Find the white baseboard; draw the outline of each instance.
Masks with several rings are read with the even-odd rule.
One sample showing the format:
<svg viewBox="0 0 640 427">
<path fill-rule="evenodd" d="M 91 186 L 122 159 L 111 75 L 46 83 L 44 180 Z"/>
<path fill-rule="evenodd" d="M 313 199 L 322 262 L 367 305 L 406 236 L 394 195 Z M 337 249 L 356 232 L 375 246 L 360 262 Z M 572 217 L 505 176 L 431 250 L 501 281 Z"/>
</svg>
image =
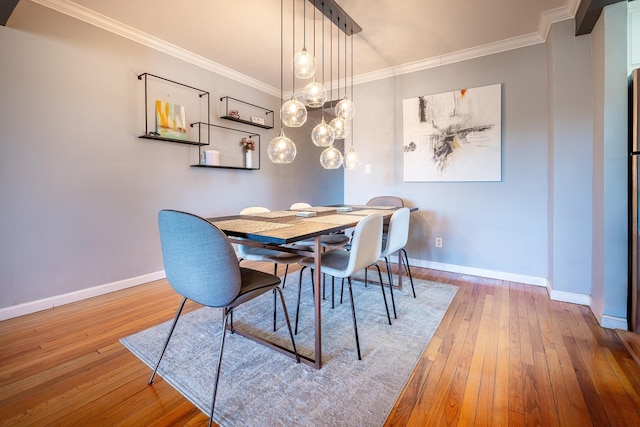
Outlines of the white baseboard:
<svg viewBox="0 0 640 427">
<path fill-rule="evenodd" d="M 512 273 L 490 270 L 435 262 L 412 259 L 409 260 L 410 265 L 444 271 L 495 279 L 504 280 L 549 288 L 550 286 L 548 279 L 540 277 L 516 274 Z"/>
<path fill-rule="evenodd" d="M 112 292 L 135 286 L 157 280 L 162 279 L 166 277 L 164 270 L 157 272 L 143 275 L 123 280 L 102 285 L 51 297 L 25 303 L 0 309 L 0 321 L 48 309 Z"/>
<path fill-rule="evenodd" d="M 628 330 L 628 323 L 626 318 L 622 318 L 605 315 L 603 315 L 599 322 L 601 327 L 606 328 L 615 329 Z"/>
<path fill-rule="evenodd" d="M 549 288 L 550 298 L 555 301 L 565 302 L 582 305 L 590 306 L 591 300 L 590 295 L 581 294 L 575 293 L 556 290 Z"/>
</svg>

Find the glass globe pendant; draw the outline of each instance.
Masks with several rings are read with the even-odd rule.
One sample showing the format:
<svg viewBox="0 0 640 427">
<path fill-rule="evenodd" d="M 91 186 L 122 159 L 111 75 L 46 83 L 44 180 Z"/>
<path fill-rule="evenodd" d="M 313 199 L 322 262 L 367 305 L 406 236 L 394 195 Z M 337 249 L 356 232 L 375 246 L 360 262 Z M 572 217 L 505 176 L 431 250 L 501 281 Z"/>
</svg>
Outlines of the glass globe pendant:
<svg viewBox="0 0 640 427">
<path fill-rule="evenodd" d="M 327 96 L 326 91 L 323 85 L 315 80 L 307 84 L 304 88 L 304 101 L 307 106 L 313 108 L 317 108 L 323 106 L 326 100 Z"/>
<path fill-rule="evenodd" d="M 326 147 L 330 146 L 333 142 L 335 138 L 335 133 L 333 129 L 330 125 L 325 122 L 323 117 L 322 120 L 318 125 L 316 125 L 312 131 L 311 137 L 314 144 L 319 147 Z"/>
<path fill-rule="evenodd" d="M 323 168 L 328 169 L 337 169 L 341 167 L 343 162 L 343 157 L 342 153 L 331 145 L 327 148 L 321 153 L 320 162 Z"/>
<path fill-rule="evenodd" d="M 347 170 L 355 170 L 358 168 L 359 160 L 358 156 L 356 152 L 352 146 L 349 151 L 344 157 L 344 168 Z"/>
<path fill-rule="evenodd" d="M 314 56 L 303 47 L 303 49 L 295 54 L 293 61 L 293 65 L 295 76 L 301 79 L 307 79 L 312 77 L 315 73 L 316 66 L 316 62 Z"/>
<path fill-rule="evenodd" d="M 335 133 L 335 139 L 343 139 L 348 136 L 350 131 L 350 127 L 347 121 L 340 117 L 335 117 L 329 124 L 333 129 Z"/>
<path fill-rule="evenodd" d="M 283 104 L 280 110 L 281 118 L 285 126 L 290 127 L 299 127 L 303 126 L 307 119 L 307 111 L 303 103 L 297 100 L 296 96 L 292 96 L 292 98 L 288 101 Z"/>
<path fill-rule="evenodd" d="M 345 120 L 350 120 L 354 117 L 355 111 L 353 102 L 345 96 L 342 100 L 338 102 L 335 108 L 335 112 L 336 116 L 344 119 Z"/>
<path fill-rule="evenodd" d="M 267 149 L 268 156 L 271 162 L 282 164 L 292 163 L 296 156 L 297 151 L 294 143 L 292 140 L 285 136 L 283 129 L 281 127 L 280 134 L 269 142 Z"/>
</svg>

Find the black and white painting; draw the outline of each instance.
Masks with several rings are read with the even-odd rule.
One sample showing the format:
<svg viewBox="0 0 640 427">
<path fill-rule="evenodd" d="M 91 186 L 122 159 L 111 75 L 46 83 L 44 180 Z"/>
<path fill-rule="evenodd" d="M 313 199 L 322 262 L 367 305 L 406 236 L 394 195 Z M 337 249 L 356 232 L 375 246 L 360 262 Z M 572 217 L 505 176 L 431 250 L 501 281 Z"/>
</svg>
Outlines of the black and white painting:
<svg viewBox="0 0 640 427">
<path fill-rule="evenodd" d="M 486 86 L 459 90 L 433 95 L 427 95 L 403 100 L 403 114 L 404 182 L 461 181 L 501 181 L 501 84 Z"/>
</svg>

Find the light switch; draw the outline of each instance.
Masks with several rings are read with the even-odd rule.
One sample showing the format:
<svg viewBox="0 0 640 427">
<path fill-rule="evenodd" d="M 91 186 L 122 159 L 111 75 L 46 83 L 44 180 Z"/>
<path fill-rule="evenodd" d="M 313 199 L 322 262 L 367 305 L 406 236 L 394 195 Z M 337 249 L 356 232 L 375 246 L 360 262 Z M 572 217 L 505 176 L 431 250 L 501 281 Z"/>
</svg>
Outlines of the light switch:
<svg viewBox="0 0 640 427">
<path fill-rule="evenodd" d="M 372 168 L 371 164 L 366 164 L 365 167 L 365 173 L 367 174 L 371 174 L 372 172 Z"/>
</svg>

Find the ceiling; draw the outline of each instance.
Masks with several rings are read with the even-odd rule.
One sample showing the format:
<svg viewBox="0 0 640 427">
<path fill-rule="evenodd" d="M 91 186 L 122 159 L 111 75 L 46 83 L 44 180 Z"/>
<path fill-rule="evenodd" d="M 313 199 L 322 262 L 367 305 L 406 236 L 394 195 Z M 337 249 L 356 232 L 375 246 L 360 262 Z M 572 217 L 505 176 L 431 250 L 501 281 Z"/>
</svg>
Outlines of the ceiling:
<svg viewBox="0 0 640 427">
<path fill-rule="evenodd" d="M 541 42 L 545 39 L 550 23 L 574 17 L 580 0 L 335 0 L 363 30 L 354 36 L 354 73 L 357 82 L 383 77 Z M 280 93 L 280 0 L 191 0 L 171 1 L 143 0 L 30 0 L 159 49 L 165 48 L 171 53 L 211 68 L 221 67 L 225 74 L 240 77 L 268 92 Z M 306 48 L 313 52 L 314 9 L 312 3 L 296 0 L 296 51 L 302 46 L 304 21 L 306 25 Z M 292 46 L 292 0 L 284 0 L 284 39 L 285 91 L 291 90 L 292 79 L 290 69 Z M 320 57 L 322 15 L 316 11 L 317 56 Z M 337 31 L 333 31 L 334 81 L 337 73 Z M 344 77 L 344 37 L 340 38 L 341 79 Z M 325 55 L 325 81 L 329 81 L 328 46 Z M 349 73 L 351 47 L 349 38 L 347 62 Z M 303 21 L 303 4 L 306 4 L 307 19 Z M 328 23 L 324 42 L 329 45 Z M 306 82 L 296 81 L 296 88 L 303 86 Z"/>
</svg>

